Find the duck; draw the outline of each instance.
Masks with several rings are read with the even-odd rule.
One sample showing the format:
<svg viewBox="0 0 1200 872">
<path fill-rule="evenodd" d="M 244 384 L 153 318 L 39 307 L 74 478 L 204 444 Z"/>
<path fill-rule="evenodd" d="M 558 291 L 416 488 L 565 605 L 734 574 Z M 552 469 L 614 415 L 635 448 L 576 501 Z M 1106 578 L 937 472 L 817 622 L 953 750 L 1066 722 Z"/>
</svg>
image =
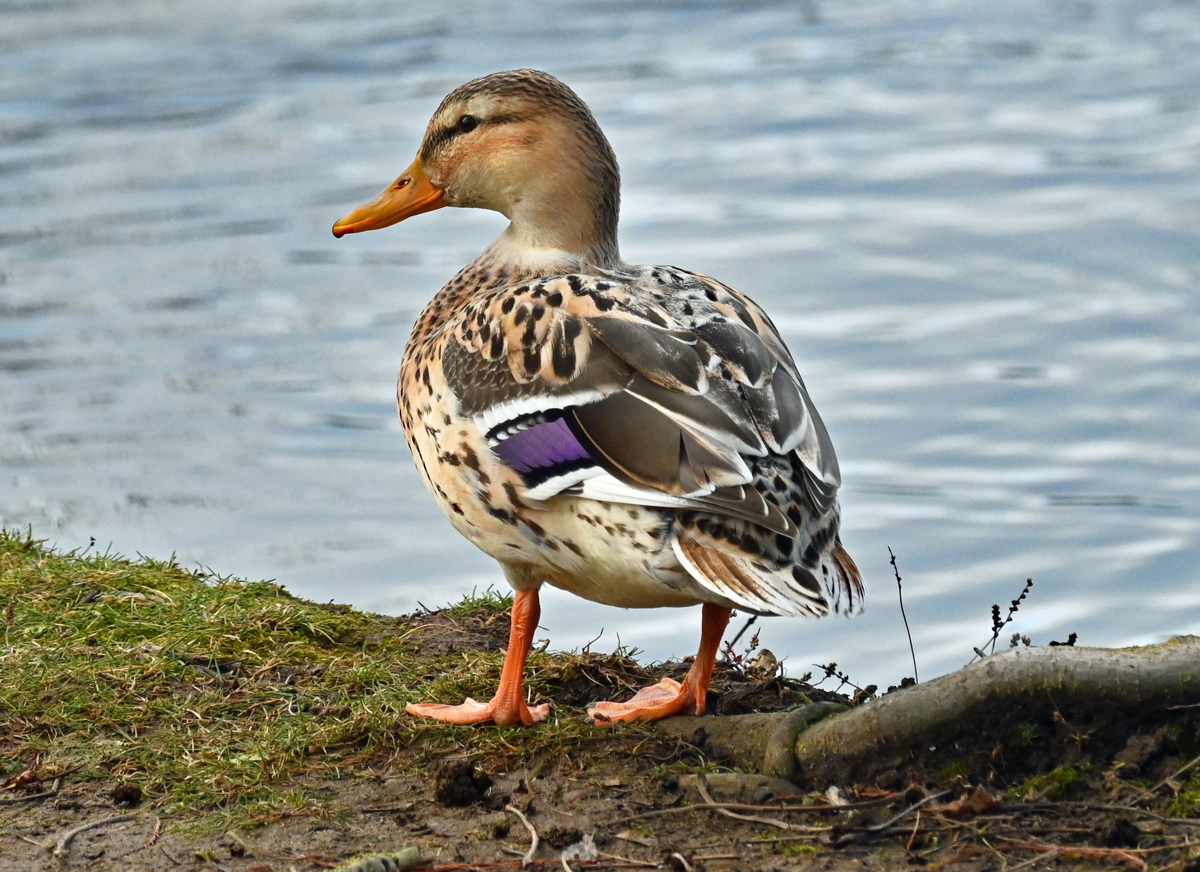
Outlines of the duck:
<svg viewBox="0 0 1200 872">
<path fill-rule="evenodd" d="M 522 682 L 540 611 L 539 589 L 546 584 L 601 604 L 627 608 L 702 606 L 699 649 L 682 683 L 668 677 L 622 701 L 598 701 L 586 709 L 595 724 L 703 714 L 723 634 L 735 610 L 760 615 L 853 614 L 862 607 L 862 575 L 840 541 L 839 468 L 832 441 L 784 341 L 766 313 L 749 297 L 711 277 L 674 266 L 640 266 L 623 263 L 618 246 L 620 175 L 615 152 L 586 103 L 562 81 L 543 71 L 518 69 L 478 77 L 453 90 L 435 110 L 413 163 L 378 196 L 333 224 L 335 237 L 381 229 L 445 206 L 498 211 L 510 221 L 500 236 L 438 291 L 416 320 L 403 355 L 397 386 L 398 414 L 419 475 L 455 530 L 498 562 L 513 592 L 509 641 L 496 693 L 489 702 L 411 703 L 408 714 L 451 724 L 533 725 L 549 718 L 549 704 L 528 705 Z"/>
</svg>

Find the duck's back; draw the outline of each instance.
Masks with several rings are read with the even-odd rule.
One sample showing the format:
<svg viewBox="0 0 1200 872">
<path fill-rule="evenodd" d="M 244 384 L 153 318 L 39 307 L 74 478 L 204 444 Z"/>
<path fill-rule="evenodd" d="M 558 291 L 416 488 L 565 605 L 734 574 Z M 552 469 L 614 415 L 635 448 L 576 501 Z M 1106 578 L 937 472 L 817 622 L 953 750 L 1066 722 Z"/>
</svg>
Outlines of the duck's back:
<svg viewBox="0 0 1200 872">
<path fill-rule="evenodd" d="M 457 528 L 504 564 L 543 568 L 551 582 L 604 602 L 654 605 L 708 601 L 764 613 L 815 613 L 857 610 L 863 592 L 858 572 L 838 543 L 838 466 L 829 437 L 781 338 L 762 310 L 745 296 L 707 277 L 669 266 L 532 278 L 491 268 L 481 259 L 449 283 L 420 317 L 405 355 L 399 391 L 401 415 L 410 446 L 431 489 Z"/>
</svg>

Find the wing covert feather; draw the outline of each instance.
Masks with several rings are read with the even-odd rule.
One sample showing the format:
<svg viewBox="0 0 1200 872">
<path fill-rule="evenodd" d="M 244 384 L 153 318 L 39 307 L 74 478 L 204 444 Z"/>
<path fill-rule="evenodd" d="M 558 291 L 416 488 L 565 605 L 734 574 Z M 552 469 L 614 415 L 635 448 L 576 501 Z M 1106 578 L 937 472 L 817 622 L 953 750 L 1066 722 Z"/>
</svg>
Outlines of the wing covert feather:
<svg viewBox="0 0 1200 872">
<path fill-rule="evenodd" d="M 441 352 L 445 375 L 463 413 L 493 426 L 507 413 L 525 414 L 553 409 L 570 410 L 571 425 L 595 448 L 603 468 L 625 482 L 688 501 L 702 509 L 753 521 L 777 532 L 794 535 L 795 524 L 751 487 L 750 459 L 795 451 L 809 474 L 806 490 L 816 511 L 823 512 L 833 503 L 840 478 L 831 441 L 773 324 L 756 304 L 715 280 L 671 268 L 641 268 L 626 275 L 564 276 L 496 288 L 465 305 L 449 324 Z"/>
</svg>

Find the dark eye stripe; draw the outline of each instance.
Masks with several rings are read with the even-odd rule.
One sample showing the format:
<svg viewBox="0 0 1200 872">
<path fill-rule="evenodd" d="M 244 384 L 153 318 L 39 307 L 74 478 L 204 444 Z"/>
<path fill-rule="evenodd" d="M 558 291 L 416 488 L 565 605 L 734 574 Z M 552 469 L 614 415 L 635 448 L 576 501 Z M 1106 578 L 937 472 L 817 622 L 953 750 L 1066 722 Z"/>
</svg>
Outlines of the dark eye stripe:
<svg viewBox="0 0 1200 872">
<path fill-rule="evenodd" d="M 485 119 L 470 115 L 463 115 L 455 123 L 437 130 L 428 136 L 421 150 L 420 156 L 423 161 L 428 161 L 432 154 L 462 134 L 470 132 L 481 127 L 511 123 L 520 120 L 522 116 L 511 114 L 493 116 Z M 474 124 L 466 128 L 462 127 L 463 119 L 471 118 Z"/>
</svg>

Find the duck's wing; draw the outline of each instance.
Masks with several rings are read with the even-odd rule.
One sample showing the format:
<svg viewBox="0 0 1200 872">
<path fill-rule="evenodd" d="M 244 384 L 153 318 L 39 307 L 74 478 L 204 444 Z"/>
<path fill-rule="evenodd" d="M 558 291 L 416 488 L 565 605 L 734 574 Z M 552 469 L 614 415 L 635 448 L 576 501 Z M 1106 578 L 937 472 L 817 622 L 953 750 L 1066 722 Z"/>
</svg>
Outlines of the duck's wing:
<svg viewBox="0 0 1200 872">
<path fill-rule="evenodd" d="M 491 291 L 468 304 L 447 327 L 441 362 L 461 415 L 475 419 L 497 457 L 522 475 L 526 499 L 545 500 L 564 492 L 612 502 L 679 508 L 781 537 L 800 547 L 818 518 L 831 524 L 836 537 L 839 470 L 829 436 L 777 331 L 758 307 L 742 295 L 706 277 L 670 268 L 656 268 L 621 276 L 570 275 L 536 280 Z M 728 596 L 745 607 L 767 612 L 822 611 L 828 608 L 819 584 L 800 583 L 776 596 Z M 786 458 L 789 482 L 782 491 L 761 481 L 764 460 Z M 703 552 L 684 561 L 701 582 L 710 585 Z M 716 545 L 698 532 L 694 548 L 730 551 L 728 535 Z"/>
</svg>

